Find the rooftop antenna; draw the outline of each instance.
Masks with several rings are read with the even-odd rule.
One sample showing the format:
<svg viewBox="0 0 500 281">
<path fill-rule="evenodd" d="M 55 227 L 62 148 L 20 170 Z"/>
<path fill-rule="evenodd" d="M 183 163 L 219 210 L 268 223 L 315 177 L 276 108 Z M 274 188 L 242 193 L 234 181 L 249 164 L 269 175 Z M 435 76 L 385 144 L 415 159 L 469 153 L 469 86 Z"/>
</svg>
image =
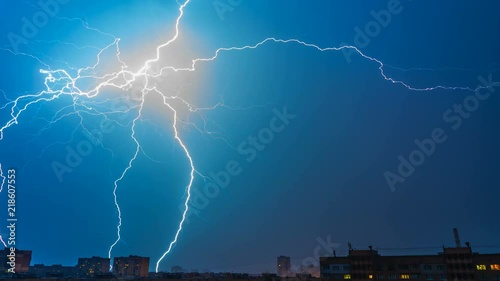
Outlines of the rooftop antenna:
<svg viewBox="0 0 500 281">
<path fill-rule="evenodd" d="M 453 230 L 454 234 L 455 242 L 457 248 L 461 248 L 461 245 L 459 236 L 457 228 L 454 228 Z"/>
</svg>

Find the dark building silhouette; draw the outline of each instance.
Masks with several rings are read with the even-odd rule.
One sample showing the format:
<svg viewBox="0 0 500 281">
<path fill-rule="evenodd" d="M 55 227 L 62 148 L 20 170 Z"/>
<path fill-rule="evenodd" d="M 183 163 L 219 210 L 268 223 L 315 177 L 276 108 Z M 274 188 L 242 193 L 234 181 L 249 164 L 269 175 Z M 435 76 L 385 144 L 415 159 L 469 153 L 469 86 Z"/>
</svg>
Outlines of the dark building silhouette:
<svg viewBox="0 0 500 281">
<path fill-rule="evenodd" d="M 110 265 L 110 258 L 105 258 L 93 256 L 92 258 L 79 258 L 78 263 L 76 267 L 76 272 L 78 277 L 83 278 L 91 278 L 100 275 L 109 273 Z"/>
<path fill-rule="evenodd" d="M 115 257 L 113 264 L 113 273 L 118 277 L 148 277 L 149 257 L 130 256 L 128 257 Z"/>
<path fill-rule="evenodd" d="M 2 273 L 6 272 L 11 269 L 11 265 L 9 265 L 13 257 L 9 256 L 14 253 L 15 257 L 13 265 L 15 262 L 14 271 L 16 273 L 27 273 L 29 270 L 32 255 L 32 251 L 21 250 L 17 249 L 12 253 L 9 248 L 5 248 L 4 250 L 0 250 L 0 272 Z"/>
<path fill-rule="evenodd" d="M 354 250 L 350 248 L 348 256 L 342 257 L 324 257 L 320 258 L 320 267 L 322 280 L 451 280 L 500 280 L 500 254 L 484 254 L 474 253 L 469 243 L 466 243 L 466 247 L 461 247 L 458 237 L 458 233 L 455 229 L 455 235 L 456 247 L 443 248 L 443 252 L 433 255 L 383 256 L 379 255 L 377 251 L 371 248 L 368 250 Z"/>
<path fill-rule="evenodd" d="M 183 271 L 182 267 L 180 266 L 172 266 L 171 269 L 171 273 L 182 273 Z"/>
<path fill-rule="evenodd" d="M 29 272 L 30 276 L 33 276 L 39 278 L 62 278 L 75 277 L 76 272 L 76 268 L 73 266 L 65 266 L 57 264 L 50 266 L 46 266 L 42 264 L 36 264 L 30 267 Z"/>
<path fill-rule="evenodd" d="M 291 271 L 290 257 L 283 256 L 279 256 L 277 259 L 277 275 L 280 277 L 288 277 Z"/>
</svg>

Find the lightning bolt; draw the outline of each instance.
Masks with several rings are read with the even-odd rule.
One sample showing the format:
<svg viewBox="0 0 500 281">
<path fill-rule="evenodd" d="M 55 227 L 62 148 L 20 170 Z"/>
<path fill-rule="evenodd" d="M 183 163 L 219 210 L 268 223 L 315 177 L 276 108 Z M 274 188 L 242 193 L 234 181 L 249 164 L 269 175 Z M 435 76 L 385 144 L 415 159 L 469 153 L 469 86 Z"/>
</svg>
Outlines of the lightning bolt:
<svg viewBox="0 0 500 281">
<path fill-rule="evenodd" d="M 193 162 L 193 161 L 187 148 L 180 137 L 176 126 L 177 124 L 177 113 L 175 109 L 170 105 L 166 101 L 164 98 L 164 104 L 170 108 L 174 113 L 174 119 L 173 126 L 175 139 L 177 140 L 184 151 L 189 161 L 191 169 L 190 172 L 190 178 L 189 183 L 186 189 L 187 193 L 186 199 L 184 204 L 185 208 L 180 222 L 174 238 L 169 245 L 167 250 L 160 258 L 157 262 L 156 267 L 156 272 L 160 271 L 159 270 L 159 266 L 161 262 L 170 252 L 177 241 L 179 235 L 182 230 L 182 227 L 186 218 L 186 215 L 189 209 L 189 202 L 191 195 L 191 189 L 194 179 L 195 168 Z"/>
<path fill-rule="evenodd" d="M 0 240 L 6 249 L 8 247 L 4 240 L 3 239 L 3 238 L 0 234 Z"/>
<path fill-rule="evenodd" d="M 4 184 L 5 184 L 6 178 L 3 173 L 2 165 L 0 162 L 0 177 L 2 181 L 1 180 L 0 190 L 0 194 L 3 190 Z"/>
<path fill-rule="evenodd" d="M 193 161 L 187 148 L 182 140 L 179 136 L 177 128 L 177 111 L 167 102 L 167 98 L 159 91 L 155 87 L 155 91 L 163 96 L 165 105 L 174 112 L 174 123 L 173 121 L 174 137 L 179 143 L 189 160 L 191 168 L 189 184 L 186 188 L 187 192 L 187 196 L 185 202 L 185 209 L 174 238 L 167 250 L 158 261 L 156 267 L 156 272 L 158 272 L 160 263 L 171 250 L 175 244 L 181 231 L 189 208 L 188 204 L 191 196 L 191 189 L 194 178 L 194 174 L 195 170 Z M 146 77 L 146 85 L 143 92 L 142 100 L 138 115 L 133 121 L 132 132 L 133 130 L 132 137 L 136 145 L 136 149 L 134 154 L 128 165 L 122 174 L 121 177 L 114 182 L 114 188 L 113 192 L 115 205 L 118 211 L 119 222 L 117 226 L 117 239 L 111 246 L 108 253 L 109 258 L 111 258 L 112 252 L 113 249 L 120 240 L 121 236 L 121 227 L 122 223 L 121 210 L 118 202 L 116 193 L 118 186 L 118 182 L 122 180 L 126 174 L 132 167 L 133 162 L 136 160 L 140 149 L 140 144 L 135 137 L 135 128 L 137 120 L 140 118 L 144 103 L 149 79 Z M 150 68 L 150 64 L 159 61 L 161 49 L 169 45 L 177 39 L 179 35 L 179 29 L 180 21 L 184 13 L 184 8 L 189 4 L 190 0 L 186 0 L 179 8 L 179 15 L 177 18 L 175 25 L 175 34 L 169 41 L 157 47 L 156 52 L 156 58 L 146 61 L 141 69 L 135 74 L 132 76 L 136 77 L 147 72 Z"/>
<path fill-rule="evenodd" d="M 136 147 L 133 157 L 129 161 L 128 165 L 117 180 L 115 180 L 114 185 L 113 193 L 115 206 L 116 206 L 118 214 L 117 238 L 113 244 L 109 247 L 108 257 L 111 258 L 113 249 L 120 240 L 121 238 L 122 214 L 121 209 L 119 205 L 117 195 L 118 183 L 124 178 L 126 174 L 132 167 L 133 163 L 136 159 L 139 153 L 140 149 L 140 144 L 134 135 L 136 134 L 135 129 L 137 122 L 141 115 L 144 102 L 144 98 L 139 109 L 139 113 L 135 119 L 134 117 L 132 128 L 132 134 L 131 136 L 135 143 Z M 111 267 L 112 269 L 112 264 Z"/>
<path fill-rule="evenodd" d="M 2 165 L 0 162 L 0 175 L 1 181 L 0 190 L 0 194 L 3 190 L 4 184 L 5 184 L 6 178 L 3 173 Z M 4 246 L 6 249 L 7 247 L 7 245 L 3 239 L 3 238 L 0 234 L 0 240 Z"/>
<path fill-rule="evenodd" d="M 292 44 L 322 52 L 350 51 L 375 64 L 382 78 L 389 82 L 403 87 L 411 91 L 432 91 L 436 90 L 465 91 L 476 91 L 490 86 L 483 86 L 472 87 L 438 85 L 426 87 L 414 87 L 405 82 L 391 77 L 383 70 L 387 67 L 396 68 L 391 66 L 387 66 L 380 60 L 364 53 L 355 46 L 323 47 L 296 39 L 282 39 L 270 37 L 252 45 L 226 47 L 216 49 L 212 56 L 192 59 L 189 67 L 162 66 L 158 72 L 151 72 L 151 66 L 160 61 L 162 50 L 176 41 L 180 33 L 180 24 L 190 0 L 186 0 L 179 6 L 178 15 L 175 22 L 174 35 L 166 42 L 156 47 L 155 57 L 146 61 L 136 72 L 128 70 L 128 66 L 120 57 L 120 39 L 92 27 L 83 19 L 57 18 L 68 21 L 78 21 L 86 28 L 113 39 L 111 43 L 100 49 L 94 46 L 87 46 L 81 47 L 72 43 L 57 41 L 48 41 L 73 46 L 78 49 L 85 48 L 99 49 L 95 64 L 87 67 L 78 69 L 68 66 L 69 70 L 61 69 L 51 70 L 50 65 L 34 55 L 26 53 L 14 52 L 9 49 L 0 48 L 14 55 L 20 55 L 30 57 L 46 67 L 40 70 L 41 75 L 45 75 L 44 90 L 38 93 L 21 95 L 13 99 L 7 99 L 6 103 L 0 110 L 10 109 L 10 119 L 0 127 L 0 141 L 4 136 L 4 131 L 14 125 L 18 125 L 20 116 L 31 107 L 37 104 L 48 103 L 64 97 L 70 97 L 72 102 L 57 112 L 53 119 L 48 121 L 50 125 L 70 116 L 78 116 L 80 120 L 79 126 L 90 132 L 83 124 L 84 114 L 108 118 L 109 114 L 129 113 L 134 109 L 138 110 L 131 123 L 131 138 L 135 145 L 135 150 L 127 165 L 118 178 L 114 181 L 113 194 L 114 202 L 118 216 L 117 233 L 116 239 L 109 248 L 108 257 L 112 257 L 113 248 L 121 241 L 122 213 L 118 198 L 119 185 L 133 167 L 134 163 L 139 155 L 143 151 L 140 142 L 136 136 L 136 127 L 142 116 L 146 96 L 153 93 L 163 96 L 163 103 L 172 113 L 174 138 L 184 153 L 189 163 L 190 168 L 183 213 L 174 236 L 167 249 L 155 264 L 158 273 L 160 264 L 165 257 L 170 253 L 177 242 L 185 221 L 191 197 L 191 191 L 195 178 L 195 174 L 204 177 L 195 167 L 193 159 L 185 142 L 179 132 L 178 123 L 183 121 L 179 119 L 178 109 L 171 101 L 179 101 L 192 113 L 204 110 L 211 110 L 221 106 L 227 106 L 222 102 L 207 108 L 199 108 L 189 103 L 177 94 L 169 96 L 158 89 L 150 80 L 161 76 L 168 71 L 176 73 L 185 71 L 194 72 L 198 64 L 211 62 L 217 59 L 223 52 L 237 52 L 256 49 L 266 44 Z M 140 96 L 132 100 L 140 102 L 125 110 L 117 110 L 106 112 L 99 112 L 98 106 L 119 98 L 108 98 L 101 102 L 93 101 L 105 88 L 113 88 L 126 91 L 131 89 L 132 85 L 141 83 L 140 78 L 145 79 Z M 120 71 L 102 74 L 98 74 L 95 70 L 101 63 L 101 57 L 107 50 L 114 50 L 116 59 L 121 65 Z M 93 79 L 99 83 L 86 90 L 80 88 L 78 82 L 85 79 Z M 207 129 L 194 126 L 202 132 Z M 74 77 L 70 74 L 71 70 L 77 73 Z M 5 182 L 5 178 L 2 173 L 2 186 Z M 71 112 L 63 113 L 67 110 Z"/>
</svg>

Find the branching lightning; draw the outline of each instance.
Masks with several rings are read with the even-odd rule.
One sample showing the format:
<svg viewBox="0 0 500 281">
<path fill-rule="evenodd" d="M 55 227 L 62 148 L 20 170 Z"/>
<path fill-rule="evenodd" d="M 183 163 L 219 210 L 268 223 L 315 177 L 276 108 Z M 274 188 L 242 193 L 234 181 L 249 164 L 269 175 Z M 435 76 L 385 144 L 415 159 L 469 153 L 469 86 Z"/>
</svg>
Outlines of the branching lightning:
<svg viewBox="0 0 500 281">
<path fill-rule="evenodd" d="M 141 83 L 138 78 L 145 79 L 138 105 L 129 107 L 126 112 L 137 109 L 137 115 L 135 115 L 131 125 L 131 138 L 135 144 L 135 150 L 127 165 L 118 178 L 114 181 L 113 196 L 118 215 L 117 238 L 109 247 L 108 256 L 112 259 L 113 249 L 121 240 L 122 215 L 117 194 L 119 185 L 133 167 L 134 163 L 142 149 L 140 142 L 136 136 L 136 126 L 142 115 L 147 94 L 160 94 L 163 98 L 163 104 L 173 113 L 173 122 L 172 127 L 175 140 L 185 154 L 190 166 L 189 179 L 185 188 L 186 194 L 182 216 L 174 236 L 167 249 L 155 264 L 158 273 L 161 261 L 169 254 L 177 242 L 185 221 L 191 197 L 191 190 L 196 175 L 203 177 L 197 170 L 190 152 L 179 131 L 178 123 L 182 122 L 178 116 L 178 108 L 170 101 L 177 100 L 191 112 L 195 112 L 199 110 L 208 110 L 225 105 L 221 102 L 209 108 L 199 108 L 191 104 L 178 95 L 171 96 L 167 95 L 150 83 L 150 79 L 160 77 L 166 71 L 180 72 L 187 71 L 194 72 L 198 63 L 215 61 L 221 53 L 256 49 L 265 44 L 295 44 L 300 46 L 314 49 L 321 52 L 336 51 L 350 51 L 356 53 L 363 58 L 376 64 L 382 78 L 387 81 L 402 86 L 411 91 L 456 90 L 467 91 L 474 91 L 487 86 L 479 86 L 475 88 L 459 86 L 448 86 L 440 85 L 421 88 L 412 86 L 405 82 L 392 78 L 385 73 L 384 69 L 385 65 L 381 60 L 367 55 L 355 46 L 323 47 L 296 39 L 279 39 L 271 37 L 252 45 L 233 47 L 218 48 L 211 57 L 192 59 L 190 67 L 161 66 L 159 72 L 151 72 L 152 64 L 159 63 L 162 55 L 162 50 L 176 41 L 180 33 L 180 23 L 190 0 L 186 0 L 179 8 L 179 13 L 175 23 L 174 35 L 167 41 L 157 47 L 155 57 L 146 61 L 137 71 L 129 71 L 127 65 L 120 57 L 119 39 L 110 34 L 102 32 L 80 19 L 58 18 L 69 21 L 80 21 L 85 28 L 113 38 L 113 42 L 98 51 L 95 64 L 84 68 L 76 69 L 76 76 L 72 77 L 69 70 L 61 69 L 51 70 L 50 65 L 34 55 L 25 53 L 17 53 L 7 49 L 1 49 L 15 55 L 31 57 L 46 67 L 39 72 L 45 76 L 44 85 L 45 89 L 38 93 L 21 95 L 12 100 L 7 99 L 6 103 L 0 110 L 10 110 L 10 119 L 4 124 L 0 125 L 0 140 L 4 139 L 4 132 L 12 126 L 17 125 L 22 114 L 35 104 L 52 102 L 64 96 L 72 97 L 72 103 L 62 108 L 50 122 L 52 124 L 69 116 L 77 115 L 81 121 L 79 125 L 84 128 L 83 121 L 83 112 L 93 115 L 101 115 L 107 118 L 106 113 L 98 112 L 86 103 L 98 96 L 105 89 L 111 88 L 128 91 L 134 83 Z M 101 63 L 102 54 L 106 51 L 114 49 L 116 58 L 121 63 L 121 70 L 114 72 L 99 75 L 93 72 Z M 100 82 L 87 90 L 79 89 L 77 81 L 90 78 Z M 5 182 L 0 163 L 0 178 L 2 178 L 1 191 Z M 83 48 L 70 43 L 58 41 L 56 43 L 73 45 L 78 48 Z M 91 48 L 98 48 L 94 46 L 85 46 Z M 121 113 L 114 111 L 107 113 Z M 69 109 L 73 110 L 65 113 Z"/>
</svg>

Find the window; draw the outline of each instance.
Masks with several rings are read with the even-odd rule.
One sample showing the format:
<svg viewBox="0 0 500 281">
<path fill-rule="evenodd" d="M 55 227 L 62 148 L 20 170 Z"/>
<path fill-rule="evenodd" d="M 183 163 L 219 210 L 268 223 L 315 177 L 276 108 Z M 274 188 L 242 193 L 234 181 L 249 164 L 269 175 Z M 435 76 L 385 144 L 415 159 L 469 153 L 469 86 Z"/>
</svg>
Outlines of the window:
<svg viewBox="0 0 500 281">
<path fill-rule="evenodd" d="M 432 270 L 432 265 L 424 265 L 424 270 Z"/>
<path fill-rule="evenodd" d="M 333 266 L 332 269 L 334 271 L 339 271 L 340 269 L 340 267 L 338 266 Z"/>
<path fill-rule="evenodd" d="M 400 277 L 402 279 L 409 279 L 410 278 L 409 274 L 401 274 Z"/>
<path fill-rule="evenodd" d="M 388 279 L 392 280 L 396 280 L 397 278 L 397 276 L 392 274 L 388 276 L 390 277 Z"/>
<path fill-rule="evenodd" d="M 500 270 L 500 264 L 493 264 L 491 265 L 490 266 L 491 270 Z"/>
<path fill-rule="evenodd" d="M 349 271 L 350 270 L 350 266 L 343 266 L 343 270 L 345 271 Z"/>
<path fill-rule="evenodd" d="M 344 279 L 351 279 L 351 275 L 349 274 L 345 274 L 344 277 Z"/>
<path fill-rule="evenodd" d="M 409 265 L 409 269 L 414 270 L 416 270 L 418 266 L 419 265 L 414 264 L 410 264 L 412 265 Z"/>
<path fill-rule="evenodd" d="M 369 279 L 373 279 L 373 275 L 371 274 L 369 275 L 368 276 Z"/>
<path fill-rule="evenodd" d="M 476 265 L 476 269 L 479 270 L 486 270 L 486 265 Z"/>
<path fill-rule="evenodd" d="M 447 280 L 446 275 L 439 275 L 439 280 Z"/>
<path fill-rule="evenodd" d="M 377 280 L 384 280 L 385 279 L 385 275 L 378 275 L 376 276 Z"/>
<path fill-rule="evenodd" d="M 431 275 L 427 275 L 425 279 L 426 280 L 434 280 L 434 277 Z"/>
<path fill-rule="evenodd" d="M 444 265 L 437 265 L 437 270 L 444 270 L 445 266 L 444 268 Z"/>
</svg>

